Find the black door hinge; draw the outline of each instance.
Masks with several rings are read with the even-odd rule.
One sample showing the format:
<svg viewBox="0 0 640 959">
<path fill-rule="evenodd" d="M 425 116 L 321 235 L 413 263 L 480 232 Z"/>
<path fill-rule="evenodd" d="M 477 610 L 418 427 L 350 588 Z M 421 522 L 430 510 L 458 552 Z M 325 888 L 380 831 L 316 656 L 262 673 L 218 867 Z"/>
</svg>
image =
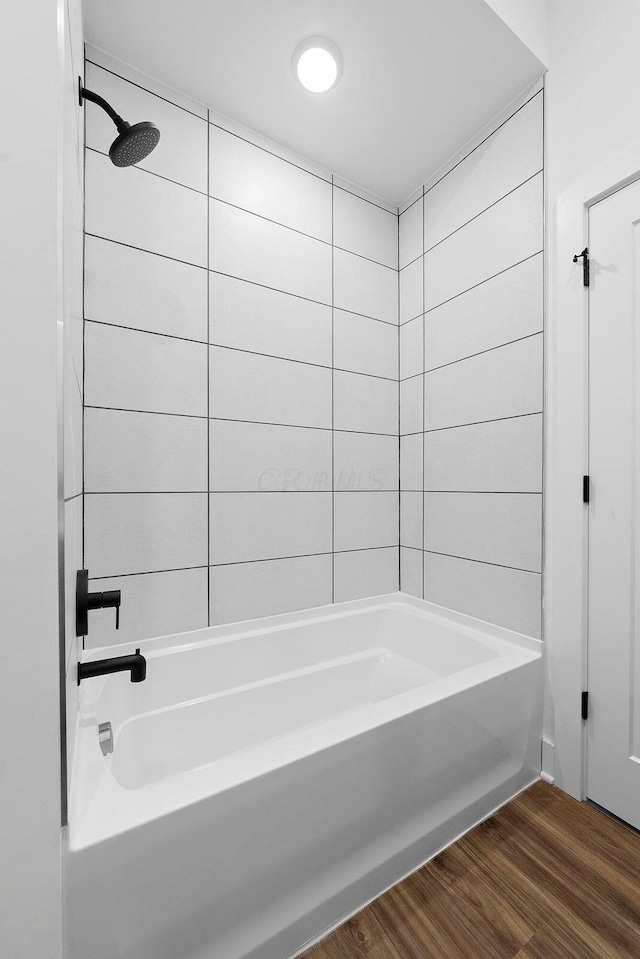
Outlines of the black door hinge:
<svg viewBox="0 0 640 959">
<path fill-rule="evenodd" d="M 581 712 L 582 720 L 584 721 L 588 720 L 589 708 L 589 695 L 588 691 L 583 691 L 581 695 Z"/>
<path fill-rule="evenodd" d="M 590 260 L 588 247 L 585 247 L 581 253 L 574 255 L 573 262 L 576 264 L 581 257 L 583 261 L 583 285 L 588 288 L 590 284 Z"/>
<path fill-rule="evenodd" d="M 589 475 L 583 475 L 583 494 L 582 492 L 583 499 L 583 503 L 588 504 L 590 501 L 590 479 Z"/>
</svg>

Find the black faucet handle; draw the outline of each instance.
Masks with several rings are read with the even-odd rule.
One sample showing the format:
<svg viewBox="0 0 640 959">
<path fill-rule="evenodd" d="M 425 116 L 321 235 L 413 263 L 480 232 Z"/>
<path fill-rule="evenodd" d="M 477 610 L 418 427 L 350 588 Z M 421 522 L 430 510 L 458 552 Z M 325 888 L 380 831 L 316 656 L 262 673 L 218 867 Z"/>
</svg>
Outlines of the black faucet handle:
<svg viewBox="0 0 640 959">
<path fill-rule="evenodd" d="M 88 611 L 93 609 L 110 608 L 116 608 L 116 629 L 119 629 L 121 598 L 121 590 L 112 590 L 100 592 L 88 592 L 89 575 L 87 570 L 80 570 L 77 574 L 76 617 L 76 635 L 85 636 L 88 631 Z"/>
<path fill-rule="evenodd" d="M 116 612 L 116 629 L 119 629 L 121 598 L 121 590 L 112 590 L 110 591 L 105 591 L 101 594 L 102 598 L 101 608 L 115 608 Z"/>
</svg>

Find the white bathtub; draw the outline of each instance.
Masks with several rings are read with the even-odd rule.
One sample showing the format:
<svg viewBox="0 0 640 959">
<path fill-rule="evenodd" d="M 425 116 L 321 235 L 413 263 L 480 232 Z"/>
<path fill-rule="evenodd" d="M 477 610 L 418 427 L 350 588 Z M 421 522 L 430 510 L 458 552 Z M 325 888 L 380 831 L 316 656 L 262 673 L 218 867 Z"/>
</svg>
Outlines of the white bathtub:
<svg viewBox="0 0 640 959">
<path fill-rule="evenodd" d="M 147 661 L 147 681 L 132 685 L 126 673 L 82 681 L 65 866 L 67 957 L 77 959 L 287 959 L 417 867 L 539 776 L 541 741 L 541 659 L 539 642 L 400 594 L 139 643 Z M 106 759 L 98 745 L 97 724 L 111 721 L 116 748 Z M 86 658 L 123 654 L 121 648 L 102 648 Z"/>
</svg>

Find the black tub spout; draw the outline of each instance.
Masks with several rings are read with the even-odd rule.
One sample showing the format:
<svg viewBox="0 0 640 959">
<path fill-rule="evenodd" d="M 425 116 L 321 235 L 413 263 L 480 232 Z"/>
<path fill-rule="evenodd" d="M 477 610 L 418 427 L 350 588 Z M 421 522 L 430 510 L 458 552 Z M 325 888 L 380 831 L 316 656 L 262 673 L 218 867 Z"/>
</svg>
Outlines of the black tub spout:
<svg viewBox="0 0 640 959">
<path fill-rule="evenodd" d="M 105 675 L 122 671 L 130 671 L 131 682 L 136 683 L 144 681 L 146 677 L 146 660 L 138 648 L 134 654 L 87 662 L 78 664 L 78 686 L 83 679 L 101 675 Z"/>
</svg>

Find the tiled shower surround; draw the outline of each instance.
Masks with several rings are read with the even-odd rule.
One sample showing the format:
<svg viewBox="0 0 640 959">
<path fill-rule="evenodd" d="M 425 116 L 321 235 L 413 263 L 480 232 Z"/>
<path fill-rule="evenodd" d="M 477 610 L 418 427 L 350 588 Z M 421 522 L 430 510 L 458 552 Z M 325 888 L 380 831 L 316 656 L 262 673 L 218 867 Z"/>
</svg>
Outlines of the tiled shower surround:
<svg viewBox="0 0 640 959">
<path fill-rule="evenodd" d="M 137 168 L 115 170 L 106 154 L 114 133 L 109 120 L 90 104 L 86 110 L 85 381 L 84 557 L 94 588 L 122 590 L 121 631 L 117 634 L 109 611 L 93 614 L 87 645 L 139 639 L 399 589 L 398 312 L 398 214 L 337 186 L 330 175 L 275 154 L 278 148 L 229 125 L 188 101 L 134 76 L 135 83 L 96 64 L 90 52 L 85 85 L 101 93 L 127 118 L 155 120 L 163 135 L 158 149 Z"/>
<path fill-rule="evenodd" d="M 404 591 L 539 638 L 541 627 L 543 360 L 543 90 L 529 97 L 486 138 L 454 162 L 446 173 L 421 189 L 400 215 L 401 579 Z"/>
<path fill-rule="evenodd" d="M 138 639 L 397 590 L 405 590 L 538 636 L 540 630 L 542 229 L 541 93 L 401 214 L 279 147 L 89 49 L 85 85 L 106 97 L 128 120 L 153 119 L 163 132 L 159 148 L 137 167 L 116 171 L 106 156 L 114 128 L 98 108 L 86 109 L 84 452 L 84 560 L 96 589 L 122 589 L 121 631 L 115 634 L 110 611 L 93 613 L 87 645 Z"/>
</svg>

